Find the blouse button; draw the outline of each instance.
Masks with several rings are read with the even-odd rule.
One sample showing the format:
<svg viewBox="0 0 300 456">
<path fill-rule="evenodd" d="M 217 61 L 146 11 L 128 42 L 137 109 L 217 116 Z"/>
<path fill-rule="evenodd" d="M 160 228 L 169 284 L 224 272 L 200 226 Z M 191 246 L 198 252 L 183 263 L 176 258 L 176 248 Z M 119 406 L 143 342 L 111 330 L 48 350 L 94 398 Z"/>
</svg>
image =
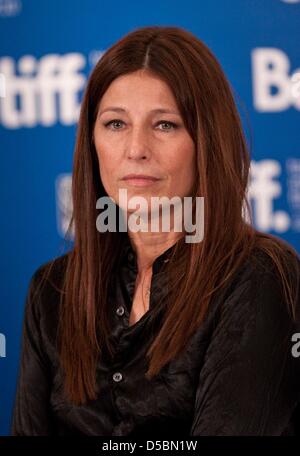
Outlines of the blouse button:
<svg viewBox="0 0 300 456">
<path fill-rule="evenodd" d="M 117 372 L 113 374 L 113 380 L 116 382 L 120 382 L 122 379 L 123 378 L 121 373 L 119 372 Z"/>
<path fill-rule="evenodd" d="M 118 307 L 116 311 L 117 315 L 122 316 L 124 314 L 124 310 L 125 311 L 123 306 L 122 305 Z"/>
</svg>

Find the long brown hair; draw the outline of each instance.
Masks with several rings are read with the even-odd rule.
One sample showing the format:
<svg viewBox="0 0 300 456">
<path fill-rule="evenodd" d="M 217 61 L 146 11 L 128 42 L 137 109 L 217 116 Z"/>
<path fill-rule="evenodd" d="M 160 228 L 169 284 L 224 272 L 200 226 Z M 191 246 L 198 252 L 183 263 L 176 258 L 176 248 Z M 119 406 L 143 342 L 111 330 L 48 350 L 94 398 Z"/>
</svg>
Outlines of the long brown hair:
<svg viewBox="0 0 300 456">
<path fill-rule="evenodd" d="M 253 227 L 250 208 L 246 196 L 250 163 L 250 156 L 231 88 L 217 59 L 202 41 L 186 30 L 176 27 L 149 26 L 132 31 L 107 50 L 98 62 L 90 75 L 83 98 L 77 132 L 72 180 L 73 214 L 71 224 L 75 231 L 74 246 L 68 255 L 60 310 L 59 343 L 60 359 L 65 376 L 64 383 L 65 393 L 74 404 L 82 404 L 97 397 L 96 366 L 104 346 L 113 353 L 109 340 L 110 333 L 108 301 L 107 297 L 110 278 L 124 239 L 124 233 L 98 232 L 96 228 L 96 200 L 106 194 L 100 179 L 98 161 L 93 139 L 93 129 L 100 100 L 112 81 L 118 77 L 139 70 L 150 71 L 166 82 L 172 90 L 186 127 L 195 144 L 197 174 L 196 185 L 192 196 L 204 196 L 205 225 L 203 242 L 197 243 L 176 242 L 171 260 L 164 266 L 168 272 L 170 287 L 162 325 L 148 352 L 149 368 L 146 375 L 149 379 L 181 351 L 191 336 L 204 319 L 213 295 L 219 289 L 223 289 L 255 247 L 266 252 L 273 261 L 282 284 L 285 298 L 292 316 L 295 317 L 295 295 L 294 282 L 289 279 L 288 264 L 292 258 L 297 262 L 297 253 L 289 244 L 270 234 L 261 233 Z"/>
</svg>

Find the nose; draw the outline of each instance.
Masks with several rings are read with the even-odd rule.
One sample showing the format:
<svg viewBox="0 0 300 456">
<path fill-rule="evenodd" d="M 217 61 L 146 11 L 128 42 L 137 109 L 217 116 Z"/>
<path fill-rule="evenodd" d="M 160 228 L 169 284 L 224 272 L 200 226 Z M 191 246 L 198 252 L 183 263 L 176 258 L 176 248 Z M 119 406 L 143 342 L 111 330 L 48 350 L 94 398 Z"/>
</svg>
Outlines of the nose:
<svg viewBox="0 0 300 456">
<path fill-rule="evenodd" d="M 142 127 L 136 127 L 138 128 L 133 128 L 128 137 L 128 141 L 126 145 L 126 153 L 128 159 L 137 159 L 135 160 L 141 159 L 145 160 L 150 158 L 151 153 L 150 152 L 149 142 L 149 138 L 146 133 Z"/>
</svg>

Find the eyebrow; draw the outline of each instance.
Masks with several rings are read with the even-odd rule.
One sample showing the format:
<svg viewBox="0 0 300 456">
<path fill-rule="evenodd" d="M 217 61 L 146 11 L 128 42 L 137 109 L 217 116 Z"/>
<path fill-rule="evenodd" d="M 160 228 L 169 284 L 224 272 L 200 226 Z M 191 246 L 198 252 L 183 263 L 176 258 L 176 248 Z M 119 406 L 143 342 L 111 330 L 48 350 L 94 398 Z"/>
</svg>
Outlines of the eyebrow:
<svg viewBox="0 0 300 456">
<path fill-rule="evenodd" d="M 170 110 L 171 109 L 165 108 L 156 108 L 149 111 L 151 113 L 167 113 L 174 114 L 180 116 L 180 115 L 178 112 Z M 119 107 L 114 106 L 110 106 L 99 112 L 99 116 L 103 114 L 104 112 L 108 111 L 123 112 L 127 112 L 126 109 Z"/>
</svg>

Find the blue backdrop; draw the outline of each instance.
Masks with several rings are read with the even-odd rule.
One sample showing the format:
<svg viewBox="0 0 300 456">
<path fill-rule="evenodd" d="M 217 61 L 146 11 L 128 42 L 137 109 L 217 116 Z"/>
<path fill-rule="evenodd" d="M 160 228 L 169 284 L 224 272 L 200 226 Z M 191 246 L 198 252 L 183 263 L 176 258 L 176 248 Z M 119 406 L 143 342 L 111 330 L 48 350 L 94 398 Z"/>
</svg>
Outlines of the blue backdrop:
<svg viewBox="0 0 300 456">
<path fill-rule="evenodd" d="M 40 264 L 60 254 L 64 231 L 70 215 L 70 176 L 77 121 L 83 89 L 88 75 L 101 54 L 117 40 L 133 29 L 148 25 L 170 25 L 186 28 L 205 42 L 218 58 L 234 90 L 248 141 L 252 141 L 251 156 L 251 179 L 249 195 L 257 228 L 284 238 L 300 251 L 300 161 L 299 130 L 300 90 L 300 1 L 275 0 L 188 0 L 116 1 L 112 2 L 92 0 L 0 0 L 0 96 L 2 248 L 1 262 L 0 353 L 0 435 L 8 435 L 15 392 L 20 351 L 20 340 L 26 291 L 31 275 Z"/>
</svg>

